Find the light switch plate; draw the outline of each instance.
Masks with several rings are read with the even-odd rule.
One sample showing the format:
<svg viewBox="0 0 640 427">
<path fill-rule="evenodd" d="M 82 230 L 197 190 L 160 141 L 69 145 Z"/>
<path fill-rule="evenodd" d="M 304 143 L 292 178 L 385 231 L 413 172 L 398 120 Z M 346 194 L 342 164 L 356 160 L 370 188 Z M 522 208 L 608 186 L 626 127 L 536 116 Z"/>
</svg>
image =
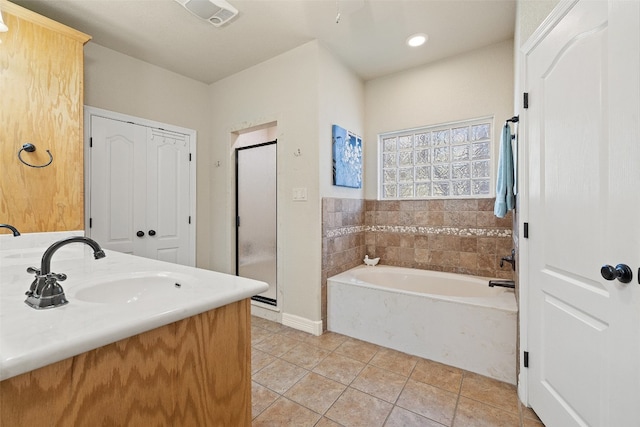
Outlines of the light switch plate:
<svg viewBox="0 0 640 427">
<path fill-rule="evenodd" d="M 296 201 L 307 201 L 307 188 L 305 187 L 300 187 L 298 188 L 293 188 L 293 200 Z"/>
</svg>

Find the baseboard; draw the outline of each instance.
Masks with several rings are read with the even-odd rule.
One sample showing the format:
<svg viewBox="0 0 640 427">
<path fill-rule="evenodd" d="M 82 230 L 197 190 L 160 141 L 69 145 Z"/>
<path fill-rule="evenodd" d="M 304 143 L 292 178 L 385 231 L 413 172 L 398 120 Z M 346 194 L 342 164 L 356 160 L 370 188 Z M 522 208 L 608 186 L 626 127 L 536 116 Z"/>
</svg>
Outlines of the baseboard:
<svg viewBox="0 0 640 427">
<path fill-rule="evenodd" d="M 282 324 L 293 328 L 299 330 L 318 336 L 322 335 L 322 321 L 312 321 L 308 319 L 286 313 L 282 313 Z"/>
</svg>

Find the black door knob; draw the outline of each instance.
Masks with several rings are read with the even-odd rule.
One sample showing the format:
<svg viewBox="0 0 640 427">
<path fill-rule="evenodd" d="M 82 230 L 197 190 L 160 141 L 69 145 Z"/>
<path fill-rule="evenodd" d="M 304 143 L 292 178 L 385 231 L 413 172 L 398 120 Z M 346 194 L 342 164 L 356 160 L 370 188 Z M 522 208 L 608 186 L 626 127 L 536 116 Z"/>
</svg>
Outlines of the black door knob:
<svg viewBox="0 0 640 427">
<path fill-rule="evenodd" d="M 139 237 L 142 237 L 146 234 L 142 231 L 137 231 L 136 235 Z"/>
<path fill-rule="evenodd" d="M 628 265 L 624 264 L 619 264 L 614 267 L 610 265 L 605 265 L 601 267 L 601 274 L 604 279 L 610 281 L 617 279 L 622 283 L 630 283 L 633 277 L 633 273 L 631 269 Z"/>
<path fill-rule="evenodd" d="M 156 235 L 156 231 L 152 229 L 153 230 L 149 230 L 148 233 L 150 236 L 154 236 Z"/>
</svg>

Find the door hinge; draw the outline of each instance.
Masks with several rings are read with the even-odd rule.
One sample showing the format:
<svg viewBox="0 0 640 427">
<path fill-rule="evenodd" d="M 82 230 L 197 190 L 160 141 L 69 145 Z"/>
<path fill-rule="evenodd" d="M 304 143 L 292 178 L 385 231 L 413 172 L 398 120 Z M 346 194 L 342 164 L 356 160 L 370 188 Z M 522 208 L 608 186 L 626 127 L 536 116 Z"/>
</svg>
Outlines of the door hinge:
<svg viewBox="0 0 640 427">
<path fill-rule="evenodd" d="M 93 145 L 92 141 L 92 137 L 90 137 L 90 147 L 91 149 Z"/>
<path fill-rule="evenodd" d="M 524 222 L 523 227 L 523 237 L 525 238 L 529 238 L 529 226 L 528 222 Z"/>
<path fill-rule="evenodd" d="M 523 356 L 523 366 L 526 368 L 530 367 L 529 366 L 529 353 L 528 351 L 524 351 Z"/>
<path fill-rule="evenodd" d="M 188 223 L 191 224 L 191 216 L 189 216 L 188 219 Z"/>
<path fill-rule="evenodd" d="M 189 153 L 189 161 L 192 161 L 192 155 L 193 154 Z"/>
<path fill-rule="evenodd" d="M 529 95 L 526 91 L 523 95 L 523 108 L 528 109 L 529 107 Z"/>
<path fill-rule="evenodd" d="M 241 217 L 237 216 L 236 221 L 236 227 L 239 227 L 240 225 L 240 218 Z"/>
<path fill-rule="evenodd" d="M 92 218 L 89 218 L 89 228 L 92 228 Z"/>
</svg>

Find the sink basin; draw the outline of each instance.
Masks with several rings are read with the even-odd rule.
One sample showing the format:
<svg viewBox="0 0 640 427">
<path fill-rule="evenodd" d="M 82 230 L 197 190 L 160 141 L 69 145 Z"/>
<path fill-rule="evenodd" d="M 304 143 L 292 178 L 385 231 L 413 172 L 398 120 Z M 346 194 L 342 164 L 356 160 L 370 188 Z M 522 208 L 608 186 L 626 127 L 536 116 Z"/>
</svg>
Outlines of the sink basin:
<svg viewBox="0 0 640 427">
<path fill-rule="evenodd" d="M 190 287 L 189 283 L 196 279 L 186 275 L 170 272 L 151 272 L 147 273 L 141 272 L 109 278 L 87 286 L 79 285 L 79 289 L 72 298 L 88 302 L 100 303 L 125 304 L 147 301 L 169 296 L 176 296 L 187 291 Z"/>
</svg>

